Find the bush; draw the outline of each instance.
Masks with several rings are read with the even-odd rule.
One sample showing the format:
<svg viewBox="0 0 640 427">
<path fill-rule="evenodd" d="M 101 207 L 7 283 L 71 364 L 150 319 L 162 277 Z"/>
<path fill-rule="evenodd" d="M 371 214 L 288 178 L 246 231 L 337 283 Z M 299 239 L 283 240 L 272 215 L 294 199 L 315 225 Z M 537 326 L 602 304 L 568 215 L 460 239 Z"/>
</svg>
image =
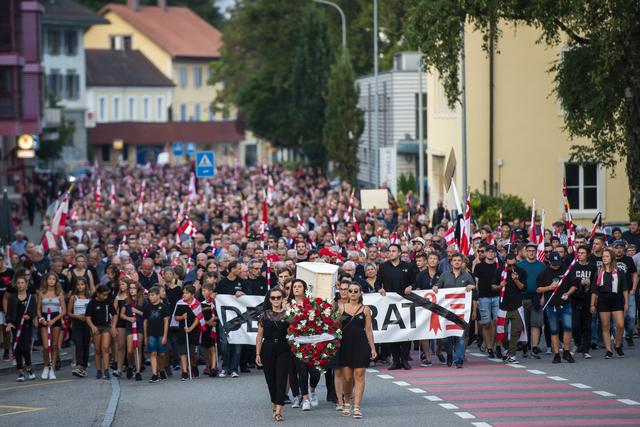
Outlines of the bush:
<svg viewBox="0 0 640 427">
<path fill-rule="evenodd" d="M 488 224 L 493 226 L 497 226 L 499 222 L 499 213 L 502 208 L 503 215 L 503 222 L 505 223 L 516 217 L 527 219 L 530 215 L 530 207 L 526 205 L 522 199 L 518 196 L 506 194 L 498 196 L 491 196 L 475 191 L 471 197 L 471 205 L 472 213 L 480 226 Z"/>
<path fill-rule="evenodd" d="M 416 192 L 417 188 L 417 182 L 415 176 L 411 173 L 407 174 L 409 175 L 401 174 L 397 183 L 397 191 L 406 194 L 410 191 Z"/>
</svg>

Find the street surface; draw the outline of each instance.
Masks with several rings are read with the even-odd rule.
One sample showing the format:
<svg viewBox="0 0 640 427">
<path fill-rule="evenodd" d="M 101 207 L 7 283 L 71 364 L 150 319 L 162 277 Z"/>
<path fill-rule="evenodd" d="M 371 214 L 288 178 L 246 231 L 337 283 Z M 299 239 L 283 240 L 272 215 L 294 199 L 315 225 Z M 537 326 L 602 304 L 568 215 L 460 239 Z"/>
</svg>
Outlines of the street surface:
<svg viewBox="0 0 640 427">
<path fill-rule="evenodd" d="M 550 356 L 543 356 L 543 360 L 521 359 L 521 365 L 510 366 L 489 360 L 471 346 L 464 369 L 458 370 L 437 364 L 429 368 L 415 368 L 410 371 L 387 371 L 384 365 L 368 372 L 363 408 L 364 421 L 342 418 L 325 399 L 324 379 L 319 388 L 320 406 L 307 413 L 287 407 L 283 414 L 288 425 L 333 426 L 337 423 L 353 424 L 366 422 L 370 426 L 410 425 L 415 426 L 535 427 L 552 426 L 640 426 L 640 350 L 626 349 L 627 357 L 623 359 L 602 360 L 603 350 L 594 351 L 592 360 L 578 359 L 575 364 L 552 365 Z M 184 383 L 174 377 L 165 382 L 150 385 L 148 371 L 143 374 L 145 381 L 137 383 L 124 379 L 120 381 L 120 395 L 112 426 L 146 425 L 169 426 L 227 425 L 272 426 L 271 409 L 262 373 L 254 370 L 238 379 L 205 377 Z M 25 383 L 16 383 L 14 373 L 4 370 L 0 376 L 0 423 L 4 426 L 47 425 L 84 426 L 101 425 L 112 393 L 111 382 L 90 378 L 78 379 L 71 376 L 69 366 L 57 373 L 58 381 L 45 382 L 39 379 Z"/>
</svg>

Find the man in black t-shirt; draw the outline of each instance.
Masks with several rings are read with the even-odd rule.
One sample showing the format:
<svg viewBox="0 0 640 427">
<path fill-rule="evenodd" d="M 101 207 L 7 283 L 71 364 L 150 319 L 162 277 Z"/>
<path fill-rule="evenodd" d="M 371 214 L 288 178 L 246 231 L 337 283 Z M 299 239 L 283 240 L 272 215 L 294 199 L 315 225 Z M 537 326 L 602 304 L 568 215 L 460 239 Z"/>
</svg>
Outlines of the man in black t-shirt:
<svg viewBox="0 0 640 427">
<path fill-rule="evenodd" d="M 614 251 L 616 255 L 616 264 L 618 269 L 625 274 L 627 283 L 629 288 L 628 299 L 628 310 L 624 313 L 625 331 L 625 337 L 628 347 L 634 347 L 633 336 L 635 331 L 636 321 L 636 299 L 635 299 L 638 282 L 638 272 L 634 260 L 630 256 L 626 255 L 626 246 L 627 242 L 623 240 L 616 240 L 613 244 Z"/>
<path fill-rule="evenodd" d="M 505 320 L 510 326 L 510 332 L 508 342 L 508 350 L 506 356 L 507 363 L 517 363 L 516 354 L 518 341 L 524 325 L 523 321 L 524 313 L 522 301 L 522 293 L 526 286 L 526 271 L 518 266 L 515 253 L 509 253 L 506 258 L 506 276 L 504 279 L 500 278 L 499 288 L 504 288 L 504 295 L 500 303 L 500 309 L 505 311 Z M 505 323 L 505 333 L 507 331 Z"/>
<path fill-rule="evenodd" d="M 230 344 L 225 337 L 221 337 L 221 350 L 223 362 L 219 376 L 224 377 L 229 374 L 234 378 L 239 377 L 241 353 L 242 351 L 242 345 L 236 344 Z M 236 261 L 231 261 L 228 265 L 228 274 L 220 280 L 216 289 L 217 293 L 221 295 L 234 295 L 238 297 L 246 294 L 243 282 L 239 276 L 241 265 Z"/>
<path fill-rule="evenodd" d="M 572 297 L 572 319 L 573 335 L 574 341 L 577 347 L 577 351 L 582 353 L 585 359 L 590 359 L 591 326 L 592 318 L 590 311 L 591 292 L 597 276 L 597 269 L 594 263 L 589 261 L 589 250 L 587 246 L 581 246 L 576 249 L 577 255 L 577 260 L 571 273 L 567 278 L 567 282 L 572 282 L 577 290 Z"/>
<path fill-rule="evenodd" d="M 496 322 L 498 316 L 499 304 L 499 281 L 500 277 L 499 266 L 496 265 L 496 248 L 492 245 L 481 245 L 477 251 L 479 256 L 484 255 L 484 260 L 479 262 L 475 267 L 473 271 L 477 286 L 479 299 L 480 325 L 482 332 L 483 338 L 487 351 L 489 359 L 494 359 L 496 355 L 500 358 L 502 357 L 500 347 L 495 348 Z"/>
<path fill-rule="evenodd" d="M 183 298 L 178 303 L 175 308 L 175 319 L 178 323 L 177 341 L 182 371 L 181 381 L 189 378 L 187 354 L 191 357 L 190 364 L 191 362 L 192 373 L 196 377 L 198 376 L 197 363 L 197 357 L 195 350 L 199 340 L 200 333 L 199 322 L 197 318 L 190 307 L 195 298 L 195 287 L 192 285 L 185 285 L 183 292 Z"/>
<path fill-rule="evenodd" d="M 251 259 L 248 264 L 248 278 L 244 280 L 242 287 L 246 290 L 246 295 L 254 295 L 265 296 L 267 292 L 267 281 L 265 277 L 261 275 L 261 270 L 262 262 L 255 259 Z"/>
<path fill-rule="evenodd" d="M 562 358 L 571 363 L 575 362 L 569 350 L 570 349 L 572 334 L 572 309 L 570 300 L 572 295 L 576 289 L 572 283 L 568 280 L 561 280 L 565 271 L 561 257 L 557 252 L 552 252 L 549 257 L 549 267 L 542 271 L 536 280 L 537 284 L 537 293 L 544 295 L 544 304 L 548 304 L 545 311 L 548 316 L 552 347 L 554 354 L 553 363 L 561 363 L 561 358 L 559 352 L 559 323 L 562 322 L 563 332 L 563 341 L 564 349 Z"/>
</svg>

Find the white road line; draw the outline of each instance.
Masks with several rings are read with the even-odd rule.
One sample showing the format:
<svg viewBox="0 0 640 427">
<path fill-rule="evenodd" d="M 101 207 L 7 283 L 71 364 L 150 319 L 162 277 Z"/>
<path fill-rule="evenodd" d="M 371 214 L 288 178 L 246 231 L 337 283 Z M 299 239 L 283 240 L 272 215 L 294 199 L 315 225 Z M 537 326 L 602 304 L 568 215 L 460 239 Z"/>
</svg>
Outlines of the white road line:
<svg viewBox="0 0 640 427">
<path fill-rule="evenodd" d="M 548 378 L 555 381 L 567 381 L 567 379 L 562 377 L 556 376 L 549 376 L 546 378 Z"/>
<path fill-rule="evenodd" d="M 422 389 L 418 388 L 409 388 L 408 390 L 414 393 L 418 394 L 422 393 L 426 393 L 426 391 Z"/>
<path fill-rule="evenodd" d="M 570 385 L 577 388 L 582 389 L 589 389 L 593 387 L 584 384 L 578 383 L 571 383 Z"/>
<path fill-rule="evenodd" d="M 527 370 L 527 372 L 537 375 L 545 375 L 546 373 L 546 372 L 538 370 L 533 369 L 531 370 Z"/>
<path fill-rule="evenodd" d="M 507 366 L 509 366 L 513 368 L 524 369 L 526 369 L 526 366 L 518 364 L 507 364 Z"/>
<path fill-rule="evenodd" d="M 366 372 L 371 373 L 375 373 L 379 372 L 378 370 L 370 368 L 366 369 Z"/>
<path fill-rule="evenodd" d="M 493 427 L 492 425 L 485 422 L 475 422 L 471 424 L 475 427 Z"/>
<path fill-rule="evenodd" d="M 493 358 L 495 359 L 487 359 L 490 361 L 498 363 L 502 363 L 503 362 L 502 359 L 498 358 Z"/>
<path fill-rule="evenodd" d="M 597 394 L 604 397 L 611 397 L 615 396 L 615 394 L 605 391 L 593 391 L 593 393 Z"/>
<path fill-rule="evenodd" d="M 393 379 L 394 377 L 390 375 L 386 374 L 385 374 L 376 375 L 380 378 L 383 379 Z"/>
<path fill-rule="evenodd" d="M 455 412 L 456 415 L 463 419 L 472 419 L 476 418 L 475 416 L 467 412 Z"/>
<path fill-rule="evenodd" d="M 438 404 L 443 408 L 446 409 L 459 409 L 456 405 L 449 403 L 442 403 Z"/>
<path fill-rule="evenodd" d="M 395 384 L 399 386 L 406 386 L 410 385 L 410 384 L 404 381 L 394 381 L 394 385 Z"/>
<path fill-rule="evenodd" d="M 428 395 L 424 396 L 424 398 L 430 401 L 434 402 L 438 401 L 442 401 L 442 399 L 437 396 L 431 395 Z"/>
<path fill-rule="evenodd" d="M 471 354 L 472 356 L 479 357 L 487 357 L 487 355 L 483 353 L 468 353 Z"/>
<path fill-rule="evenodd" d="M 627 405 L 640 405 L 640 402 L 635 401 L 630 399 L 616 399 L 620 402 Z"/>
</svg>

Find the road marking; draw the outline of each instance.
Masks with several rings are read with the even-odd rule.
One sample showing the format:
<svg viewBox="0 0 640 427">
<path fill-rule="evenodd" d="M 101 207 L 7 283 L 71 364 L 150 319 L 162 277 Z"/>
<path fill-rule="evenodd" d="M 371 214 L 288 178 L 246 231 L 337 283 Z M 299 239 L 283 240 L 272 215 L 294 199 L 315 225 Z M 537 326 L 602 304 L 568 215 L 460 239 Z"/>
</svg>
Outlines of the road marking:
<svg viewBox="0 0 640 427">
<path fill-rule="evenodd" d="M 383 379 L 393 379 L 394 377 L 390 375 L 386 374 L 385 374 L 376 375 L 380 378 Z"/>
<path fill-rule="evenodd" d="M 112 390 L 111 397 L 102 422 L 100 427 L 110 427 L 114 420 L 115 415 L 117 408 L 120 396 L 120 389 L 119 380 L 112 376 L 111 381 Z"/>
<path fill-rule="evenodd" d="M 526 369 L 526 367 L 525 365 L 517 364 L 508 363 L 507 366 L 509 366 L 513 368 L 522 369 Z"/>
<path fill-rule="evenodd" d="M 25 385 L 0 388 L 0 391 L 19 389 L 36 387 L 50 385 L 68 383 L 74 381 L 72 380 L 60 380 L 58 381 L 54 381 L 40 382 L 32 384 Z"/>
<path fill-rule="evenodd" d="M 556 376 L 549 376 L 546 378 L 548 378 L 555 381 L 567 381 L 567 379 L 562 377 Z"/>
<path fill-rule="evenodd" d="M 485 422 L 475 422 L 471 424 L 476 427 L 492 427 L 492 425 Z"/>
<path fill-rule="evenodd" d="M 428 400 L 433 402 L 438 401 L 442 401 L 442 399 L 437 396 L 432 395 L 428 395 L 423 397 Z"/>
<path fill-rule="evenodd" d="M 490 361 L 498 363 L 502 363 L 503 362 L 502 359 L 496 358 L 492 359 L 487 359 Z"/>
<path fill-rule="evenodd" d="M 611 397 L 615 396 L 615 394 L 605 391 L 593 391 L 593 393 L 597 394 L 604 397 Z"/>
<path fill-rule="evenodd" d="M 418 394 L 422 393 L 426 393 L 426 391 L 422 389 L 418 388 L 409 388 L 408 390 L 414 393 Z"/>
<path fill-rule="evenodd" d="M 394 385 L 395 384 L 399 386 L 409 386 L 410 384 L 404 381 L 394 381 Z"/>
<path fill-rule="evenodd" d="M 476 357 L 487 357 L 487 355 L 482 353 L 469 353 L 472 355 Z"/>
<path fill-rule="evenodd" d="M 531 370 L 527 370 L 527 372 L 537 375 L 545 375 L 546 373 L 546 372 L 538 370 L 533 369 Z"/>
<path fill-rule="evenodd" d="M 37 411 L 45 410 L 47 408 L 37 407 L 14 406 L 8 405 L 0 405 L 0 409 L 13 409 L 13 411 L 5 413 L 0 414 L 0 417 L 19 414 L 24 413 L 36 412 Z"/>
<path fill-rule="evenodd" d="M 572 383 L 571 386 L 581 389 L 589 389 L 593 387 L 584 384 L 578 383 Z"/>
<path fill-rule="evenodd" d="M 438 405 L 445 409 L 459 409 L 456 405 L 449 403 L 441 403 Z"/>
<path fill-rule="evenodd" d="M 379 372 L 378 370 L 370 368 L 369 367 L 366 371 L 366 372 L 371 373 L 375 373 Z"/>
<path fill-rule="evenodd" d="M 620 402 L 627 405 L 640 405 L 640 402 L 635 401 L 630 399 L 616 399 Z"/>
<path fill-rule="evenodd" d="M 472 419 L 476 418 L 475 416 L 467 412 L 456 412 L 455 414 L 461 418 L 464 419 Z"/>
</svg>

